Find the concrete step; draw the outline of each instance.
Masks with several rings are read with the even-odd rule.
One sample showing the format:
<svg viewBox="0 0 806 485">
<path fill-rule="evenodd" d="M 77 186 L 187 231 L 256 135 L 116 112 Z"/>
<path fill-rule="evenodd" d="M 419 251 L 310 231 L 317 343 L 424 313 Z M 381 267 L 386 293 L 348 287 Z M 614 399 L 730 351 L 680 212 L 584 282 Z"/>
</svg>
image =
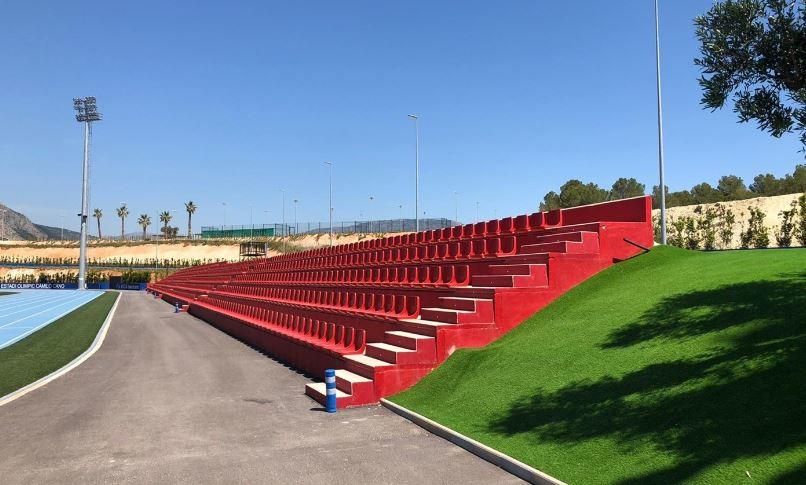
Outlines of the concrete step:
<svg viewBox="0 0 806 485">
<path fill-rule="evenodd" d="M 308 383 L 305 387 L 305 394 L 312 398 L 322 405 L 326 405 L 326 385 L 323 381 L 318 383 Z M 344 392 L 336 388 L 336 394 L 337 408 L 343 408 L 349 406 L 352 401 L 352 395 Z"/>
<path fill-rule="evenodd" d="M 353 395 L 360 391 L 359 387 L 364 386 L 372 386 L 372 380 L 344 369 L 336 369 L 336 384 L 338 389 L 348 394 Z"/>
<path fill-rule="evenodd" d="M 432 337 L 409 332 L 396 330 L 397 331 L 389 331 L 385 332 L 385 341 L 388 343 L 413 350 L 420 350 L 429 343 L 433 344 L 434 338 Z"/>
<path fill-rule="evenodd" d="M 390 362 L 396 364 L 408 364 L 419 363 L 418 354 L 416 350 L 406 348 L 383 342 L 367 343 L 366 351 L 366 355 L 382 361 Z"/>
<path fill-rule="evenodd" d="M 530 265 L 530 275 L 476 275 L 472 277 L 471 282 L 472 286 L 491 287 L 506 287 L 529 288 L 538 288 L 548 286 L 548 281 L 547 266 L 543 264 Z"/>
<path fill-rule="evenodd" d="M 438 299 L 440 308 L 470 311 L 476 311 L 478 306 L 484 302 L 489 302 L 493 301 L 489 299 L 466 297 L 439 297 Z"/>
<path fill-rule="evenodd" d="M 352 354 L 350 355 L 345 355 L 344 359 L 346 363 L 346 368 L 350 371 L 367 378 L 372 379 L 374 378 L 375 369 L 381 369 L 391 367 L 395 364 L 385 361 L 363 354 Z"/>
<path fill-rule="evenodd" d="M 488 301 L 487 304 L 479 304 L 479 308 L 473 311 L 439 308 L 423 308 L 421 311 L 421 316 L 426 319 L 441 322 L 454 324 L 492 322 L 494 318 L 492 301 Z"/>
<path fill-rule="evenodd" d="M 489 266 L 487 273 L 491 275 L 529 275 L 531 271 L 530 265 L 526 264 L 495 264 Z"/>
</svg>

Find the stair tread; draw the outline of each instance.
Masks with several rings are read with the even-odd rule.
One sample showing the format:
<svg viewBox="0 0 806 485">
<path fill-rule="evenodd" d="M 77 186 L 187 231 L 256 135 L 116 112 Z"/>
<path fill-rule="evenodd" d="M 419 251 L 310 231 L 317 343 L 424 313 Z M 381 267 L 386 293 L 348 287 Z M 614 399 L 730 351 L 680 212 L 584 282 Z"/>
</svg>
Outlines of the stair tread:
<svg viewBox="0 0 806 485">
<path fill-rule="evenodd" d="M 395 365 L 395 364 L 371 357 L 364 354 L 347 354 L 349 355 L 344 355 L 344 359 L 351 360 L 358 363 L 371 367 L 382 367 L 391 366 Z"/>
<path fill-rule="evenodd" d="M 400 337 L 404 337 L 414 339 L 433 339 L 434 337 L 403 331 L 393 330 L 395 331 L 387 331 L 386 334 L 388 334 Z"/>
<path fill-rule="evenodd" d="M 426 310 L 439 312 L 458 313 L 463 313 L 470 314 L 475 313 L 475 311 L 465 310 L 453 309 L 449 309 L 433 307 L 425 307 L 427 308 L 422 308 L 421 311 Z"/>
<path fill-rule="evenodd" d="M 474 301 L 492 301 L 492 299 L 485 298 L 465 297 L 440 297 L 441 299 L 452 300 Z"/>
<path fill-rule="evenodd" d="M 352 384 L 367 382 L 372 382 L 372 380 L 363 376 L 354 373 L 345 369 L 336 369 L 336 378 L 342 379 L 351 383 Z"/>
<path fill-rule="evenodd" d="M 402 353 L 406 353 L 417 352 L 414 350 L 405 348 L 383 342 L 376 342 L 367 344 L 367 347 L 371 347 L 378 348 L 390 351 Z"/>
<path fill-rule="evenodd" d="M 310 387 L 312 389 L 316 392 L 324 396 L 326 395 L 326 383 L 322 382 L 318 382 L 316 383 L 310 383 L 306 384 L 306 387 Z M 350 397 L 352 395 L 340 390 L 341 389 L 336 389 L 336 395 L 337 399 L 342 398 Z"/>
<path fill-rule="evenodd" d="M 409 323 L 419 324 L 436 327 L 445 326 L 456 325 L 449 323 L 427 320 L 421 319 L 402 319 L 399 321 Z"/>
</svg>

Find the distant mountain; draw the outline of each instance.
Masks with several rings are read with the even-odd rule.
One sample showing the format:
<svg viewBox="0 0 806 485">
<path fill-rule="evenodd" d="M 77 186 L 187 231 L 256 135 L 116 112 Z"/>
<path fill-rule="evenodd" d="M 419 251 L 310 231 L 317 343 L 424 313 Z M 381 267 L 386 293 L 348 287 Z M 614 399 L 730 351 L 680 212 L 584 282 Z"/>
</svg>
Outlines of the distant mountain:
<svg viewBox="0 0 806 485">
<path fill-rule="evenodd" d="M 62 228 L 56 227 L 47 226 L 38 224 L 34 224 L 34 226 L 44 233 L 48 239 L 54 239 L 58 240 L 62 239 Z M 80 238 L 80 233 L 75 231 L 64 229 L 63 232 L 63 236 L 64 240 L 76 240 Z"/>
<path fill-rule="evenodd" d="M 62 229 L 58 228 L 36 224 L 32 222 L 24 215 L 11 209 L 0 203 L 0 240 L 31 240 L 60 239 Z M 78 239 L 79 233 L 64 229 L 64 239 Z"/>
</svg>

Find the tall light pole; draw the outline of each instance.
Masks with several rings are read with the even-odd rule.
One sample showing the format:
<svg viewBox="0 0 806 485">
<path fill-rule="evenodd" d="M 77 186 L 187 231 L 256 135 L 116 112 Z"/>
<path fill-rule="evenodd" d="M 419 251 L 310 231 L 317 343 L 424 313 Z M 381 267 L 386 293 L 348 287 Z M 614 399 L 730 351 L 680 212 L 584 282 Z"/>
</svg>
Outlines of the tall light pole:
<svg viewBox="0 0 806 485">
<path fill-rule="evenodd" d="M 223 212 L 222 237 L 224 232 L 226 226 L 227 212 L 227 206 L 226 202 L 222 202 Z"/>
<path fill-rule="evenodd" d="M 329 234 L 330 246 L 334 245 L 333 244 L 333 226 L 332 219 L 333 215 L 332 194 L 332 169 L 333 163 L 327 161 L 323 163 L 329 167 Z"/>
<path fill-rule="evenodd" d="M 78 286 L 79 290 L 85 290 L 87 249 L 87 230 L 89 189 L 88 184 L 90 158 L 89 157 L 90 141 L 92 133 L 92 122 L 99 121 L 103 118 L 97 110 L 96 97 L 85 97 L 83 98 L 74 98 L 73 101 L 76 112 L 76 120 L 81 123 L 84 123 L 84 150 L 82 184 L 82 198 L 81 211 L 78 215 L 80 218 L 80 246 L 79 265 Z"/>
<path fill-rule="evenodd" d="M 478 223 L 479 219 L 479 203 L 480 202 L 476 201 L 476 220 Z"/>
<path fill-rule="evenodd" d="M 253 208 L 250 204 L 250 242 L 252 242 L 253 238 L 254 225 L 253 222 Z"/>
<path fill-rule="evenodd" d="M 60 213 L 61 231 L 61 239 L 59 240 L 63 241 L 64 239 L 64 213 L 62 212 Z"/>
<path fill-rule="evenodd" d="M 285 238 L 286 234 L 285 215 L 285 190 L 281 188 L 282 200 L 282 230 L 281 232 L 283 252 L 285 253 L 286 246 L 286 242 Z"/>
<path fill-rule="evenodd" d="M 455 221 L 458 225 L 459 222 L 458 217 L 458 197 L 459 193 L 455 191 L 454 190 L 455 206 Z"/>
<path fill-rule="evenodd" d="M 298 199 L 294 199 L 293 201 L 294 205 L 294 220 L 295 232 L 295 236 L 298 232 L 297 215 L 297 207 Z"/>
<path fill-rule="evenodd" d="M 660 44 L 659 21 L 659 0 L 655 0 L 655 34 L 656 56 L 656 74 L 657 96 L 658 137 L 658 146 L 660 207 L 661 244 L 666 245 L 667 241 L 666 220 L 665 181 L 663 130 L 662 91 L 661 72 L 661 55 Z"/>
<path fill-rule="evenodd" d="M 420 172 L 419 155 L 419 115 L 409 114 L 408 117 L 414 120 L 415 128 L 415 165 L 416 163 L 415 172 L 415 232 L 419 232 L 419 176 Z"/>
<path fill-rule="evenodd" d="M 374 197 L 369 195 L 368 219 L 369 229 L 370 234 L 372 231 L 372 203 L 374 199 Z"/>
</svg>

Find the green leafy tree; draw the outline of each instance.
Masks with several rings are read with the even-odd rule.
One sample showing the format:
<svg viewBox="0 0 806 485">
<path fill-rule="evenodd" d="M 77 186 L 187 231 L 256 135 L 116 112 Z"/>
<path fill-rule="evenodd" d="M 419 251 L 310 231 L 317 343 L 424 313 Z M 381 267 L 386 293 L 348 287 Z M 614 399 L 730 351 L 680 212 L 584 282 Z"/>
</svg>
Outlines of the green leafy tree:
<svg viewBox="0 0 806 485">
<path fill-rule="evenodd" d="M 612 186 L 609 196 L 611 200 L 641 196 L 645 194 L 645 185 L 639 182 L 634 178 L 629 178 L 629 179 L 622 177 L 617 180 Z"/>
<path fill-rule="evenodd" d="M 706 182 L 693 186 L 690 193 L 694 203 L 700 204 L 704 204 L 717 202 L 723 199 L 721 192 L 714 188 Z"/>
<path fill-rule="evenodd" d="M 602 202 L 607 200 L 608 194 L 606 190 L 599 187 L 594 183 L 585 184 L 579 180 L 573 179 L 566 182 L 561 188 L 559 196 L 560 204 L 562 208 L 576 207 L 577 206 Z"/>
<path fill-rule="evenodd" d="M 117 208 L 117 215 L 121 220 L 121 239 L 123 239 L 125 234 L 125 218 L 129 216 L 129 211 L 125 203 L 121 207 Z"/>
<path fill-rule="evenodd" d="M 103 213 L 101 209 L 96 208 L 93 212 L 93 217 L 96 218 L 97 223 L 98 237 L 100 240 L 102 237 L 101 230 L 100 221 L 103 216 Z"/>
<path fill-rule="evenodd" d="M 716 2 L 708 12 L 695 20 L 696 34 L 699 40 L 701 56 L 694 61 L 703 73 L 699 81 L 703 90 L 702 103 L 704 107 L 714 110 L 723 108 L 731 97 L 740 122 L 755 121 L 759 128 L 776 137 L 793 132 L 799 133 L 802 144 L 806 148 L 806 48 L 806 3 L 802 0 L 725 0 Z"/>
<path fill-rule="evenodd" d="M 188 214 L 188 231 L 187 233 L 188 239 L 192 239 L 192 216 L 197 211 L 197 206 L 192 201 L 188 201 L 190 202 L 185 203 L 185 208 Z"/>
<path fill-rule="evenodd" d="M 543 201 L 540 205 L 540 210 L 543 211 L 555 210 L 560 208 L 560 201 L 559 194 L 553 191 L 549 191 L 544 197 Z"/>
<path fill-rule="evenodd" d="M 146 237 L 147 228 L 150 226 L 151 222 L 150 216 L 146 214 L 141 214 L 138 219 L 138 225 L 140 225 L 142 229 L 143 233 L 143 239 L 147 238 Z"/>
<path fill-rule="evenodd" d="M 749 186 L 750 191 L 759 196 L 772 196 L 784 193 L 784 181 L 776 177 L 770 173 L 765 174 L 760 174 L 753 178 L 753 183 Z"/>
<path fill-rule="evenodd" d="M 723 200 L 739 200 L 748 198 L 749 194 L 742 178 L 734 175 L 725 175 L 718 180 L 717 191 L 720 193 Z"/>
</svg>

